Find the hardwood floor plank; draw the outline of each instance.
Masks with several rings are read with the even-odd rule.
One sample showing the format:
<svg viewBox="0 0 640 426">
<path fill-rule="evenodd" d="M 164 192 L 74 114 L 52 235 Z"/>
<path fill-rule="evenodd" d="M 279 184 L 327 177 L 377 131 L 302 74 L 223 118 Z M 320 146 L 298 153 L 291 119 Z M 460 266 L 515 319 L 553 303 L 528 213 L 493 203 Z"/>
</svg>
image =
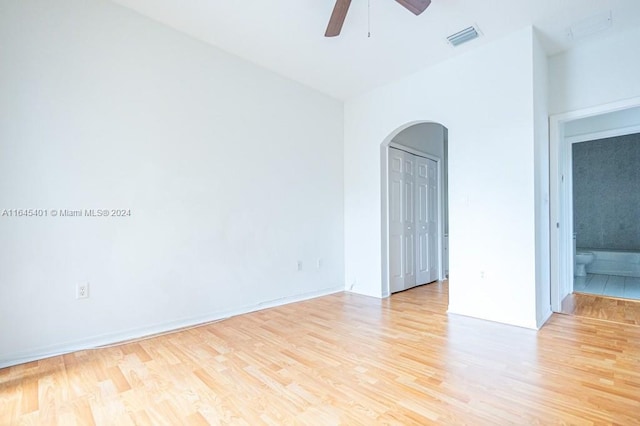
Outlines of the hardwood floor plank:
<svg viewBox="0 0 640 426">
<path fill-rule="evenodd" d="M 209 426 L 209 423 L 204 416 L 198 412 L 195 413 L 190 415 L 186 418 L 186 424 L 190 425 L 191 426 Z"/>
<path fill-rule="evenodd" d="M 39 408 L 39 391 L 38 387 L 39 383 L 37 374 L 34 376 L 28 377 L 28 379 L 22 381 L 22 385 L 20 390 L 21 394 L 21 402 L 20 413 L 25 414 L 36 412 Z"/>
<path fill-rule="evenodd" d="M 562 303 L 562 312 L 567 314 L 590 318 L 636 325 L 640 325 L 640 300 L 624 299 L 620 299 L 613 297 L 581 293 L 575 293 L 567 296 Z"/>
<path fill-rule="evenodd" d="M 80 425 L 96 425 L 95 421 L 89 402 L 88 398 L 78 398 L 72 402 L 75 424 Z"/>
<path fill-rule="evenodd" d="M 448 303 L 447 283 L 436 283 L 403 292 L 384 300 L 342 293 L 248 314 L 186 330 L 116 346 L 80 352 L 0 370 L 0 424 L 117 425 L 198 424 L 363 424 L 468 424 L 479 425 L 514 424 L 640 424 L 640 310 L 620 299 L 587 299 L 593 304 L 585 304 L 581 294 L 563 303 L 579 315 L 588 314 L 608 321 L 578 316 L 554 315 L 540 332 L 445 313 Z"/>
</svg>

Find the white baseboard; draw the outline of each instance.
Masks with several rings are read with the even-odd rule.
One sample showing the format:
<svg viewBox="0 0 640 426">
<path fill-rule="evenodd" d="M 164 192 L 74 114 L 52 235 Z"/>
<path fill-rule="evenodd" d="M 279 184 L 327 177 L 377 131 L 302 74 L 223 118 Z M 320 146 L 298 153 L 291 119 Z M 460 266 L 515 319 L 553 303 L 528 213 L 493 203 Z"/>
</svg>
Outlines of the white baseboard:
<svg viewBox="0 0 640 426">
<path fill-rule="evenodd" d="M 339 286 L 291 296 L 265 301 L 231 310 L 215 312 L 204 315 L 177 320 L 115 333 L 111 333 L 62 344 L 38 348 L 31 351 L 4 355 L 0 359 L 0 369 L 12 366 L 78 351 L 94 349 L 104 346 L 116 344 L 178 330 L 184 328 L 221 320 L 239 315 L 328 295 L 345 291 L 344 286 Z"/>
<path fill-rule="evenodd" d="M 375 298 L 380 299 L 387 296 L 383 296 L 382 292 L 374 292 L 364 291 L 360 290 L 357 286 L 352 287 L 354 288 L 345 288 L 344 291 L 364 296 L 374 297 Z"/>
<path fill-rule="evenodd" d="M 523 328 L 533 330 L 538 330 L 539 327 L 534 323 L 528 323 L 514 322 L 511 320 L 496 316 L 492 315 L 487 315 L 487 312 L 474 311 L 468 309 L 464 310 L 460 310 L 455 306 L 449 305 L 447 312 L 448 315 L 453 315 L 463 317 L 472 318 L 478 320 L 487 321 L 515 327 Z"/>
</svg>

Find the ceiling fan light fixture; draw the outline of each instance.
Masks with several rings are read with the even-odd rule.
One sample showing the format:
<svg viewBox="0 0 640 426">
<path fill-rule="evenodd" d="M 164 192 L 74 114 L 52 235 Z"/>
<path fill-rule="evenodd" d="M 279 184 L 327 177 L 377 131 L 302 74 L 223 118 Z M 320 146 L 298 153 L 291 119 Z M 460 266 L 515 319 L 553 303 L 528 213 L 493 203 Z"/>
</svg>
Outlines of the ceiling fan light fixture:
<svg viewBox="0 0 640 426">
<path fill-rule="evenodd" d="M 476 26 L 471 26 L 447 37 L 447 40 L 451 46 L 456 47 L 479 37 L 481 33 Z"/>
</svg>

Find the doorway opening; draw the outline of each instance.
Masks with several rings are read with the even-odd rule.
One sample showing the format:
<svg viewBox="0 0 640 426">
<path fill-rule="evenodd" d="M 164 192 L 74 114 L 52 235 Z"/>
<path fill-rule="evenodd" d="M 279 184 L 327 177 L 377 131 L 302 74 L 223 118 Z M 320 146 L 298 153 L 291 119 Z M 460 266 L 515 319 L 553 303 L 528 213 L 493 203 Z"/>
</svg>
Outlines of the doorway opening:
<svg viewBox="0 0 640 426">
<path fill-rule="evenodd" d="M 629 126 L 604 137 L 597 135 L 585 135 L 572 142 L 573 230 L 575 262 L 573 291 L 578 292 L 627 299 L 640 299 L 640 203 L 640 180 L 640 126 Z M 626 114 L 640 124 L 640 107 L 610 114 Z M 630 129 L 633 133 L 627 134 Z"/>
<path fill-rule="evenodd" d="M 593 261 L 589 256 L 576 256 L 576 251 L 590 253 L 599 247 L 587 247 L 583 245 L 599 245 L 594 237 L 588 235 L 592 231 L 586 228 L 581 218 L 576 223 L 575 208 L 580 208 L 581 200 L 574 200 L 574 179 L 582 176 L 582 171 L 574 174 L 574 152 L 581 154 L 582 149 L 574 150 L 575 146 L 593 140 L 604 140 L 640 132 L 640 98 L 636 98 L 551 117 L 550 124 L 551 137 L 550 142 L 551 224 L 551 303 L 553 312 L 562 312 L 562 301 L 576 290 L 580 291 L 586 280 L 575 279 L 575 274 L 579 276 L 588 271 L 583 264 L 585 260 Z M 617 278 L 612 281 L 611 289 L 617 290 L 615 297 L 624 297 L 624 281 Z M 611 239 L 609 235 L 606 239 L 603 234 L 613 230 L 598 229 L 602 241 Z M 603 290 L 606 286 L 600 276 L 595 284 L 602 284 Z M 625 226 L 622 222 L 617 226 Z"/>
<path fill-rule="evenodd" d="M 448 129 L 441 124 L 432 122 L 415 122 L 406 124 L 395 131 L 381 144 L 381 197 L 382 269 L 382 296 L 387 297 L 393 292 L 405 290 L 414 286 L 445 279 L 448 274 Z"/>
</svg>

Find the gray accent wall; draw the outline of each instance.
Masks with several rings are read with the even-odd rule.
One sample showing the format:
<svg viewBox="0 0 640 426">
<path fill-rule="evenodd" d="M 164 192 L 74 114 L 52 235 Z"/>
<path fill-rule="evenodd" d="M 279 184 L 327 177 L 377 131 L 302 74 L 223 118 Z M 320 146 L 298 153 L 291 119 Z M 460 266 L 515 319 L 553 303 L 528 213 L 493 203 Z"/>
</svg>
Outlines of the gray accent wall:
<svg viewBox="0 0 640 426">
<path fill-rule="evenodd" d="M 576 234 L 576 245 L 580 248 L 590 248 L 640 251 L 640 133 L 629 135 L 572 144 L 574 230 Z"/>
</svg>

